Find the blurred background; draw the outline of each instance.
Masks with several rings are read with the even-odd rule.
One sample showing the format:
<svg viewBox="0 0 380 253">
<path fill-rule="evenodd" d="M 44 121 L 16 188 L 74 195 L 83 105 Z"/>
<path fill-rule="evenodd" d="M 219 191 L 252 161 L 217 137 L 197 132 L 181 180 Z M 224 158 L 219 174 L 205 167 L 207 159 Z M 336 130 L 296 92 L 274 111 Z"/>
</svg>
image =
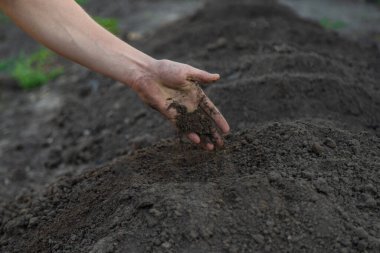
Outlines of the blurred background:
<svg viewBox="0 0 380 253">
<path fill-rule="evenodd" d="M 105 6 L 102 1 L 94 0 L 76 0 L 98 23 L 106 28 L 111 32 L 129 42 L 137 41 L 141 39 L 147 34 L 166 24 L 193 13 L 203 5 L 206 0 L 183 0 L 177 1 L 165 0 L 155 1 L 145 0 L 141 1 L 125 0 L 113 0 Z M 42 85 L 64 73 L 64 62 L 48 50 L 34 41 L 14 25 L 4 14 L 0 13 L 0 80 L 9 79 L 7 83 L 13 83 L 27 89 Z M 279 2 L 291 8 L 301 16 L 318 22 L 327 29 L 336 31 L 350 38 L 363 43 L 373 43 L 380 44 L 380 2 L 376 0 L 323 0 L 319 1 L 305 0 L 279 0 Z"/>
</svg>

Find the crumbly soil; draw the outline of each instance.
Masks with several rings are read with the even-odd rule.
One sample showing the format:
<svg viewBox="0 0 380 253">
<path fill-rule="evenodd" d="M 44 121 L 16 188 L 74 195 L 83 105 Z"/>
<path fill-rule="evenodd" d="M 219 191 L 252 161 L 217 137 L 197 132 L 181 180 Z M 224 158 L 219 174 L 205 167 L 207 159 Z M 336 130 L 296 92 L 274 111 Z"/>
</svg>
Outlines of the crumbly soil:
<svg viewBox="0 0 380 253">
<path fill-rule="evenodd" d="M 204 111 L 204 110 L 199 107 L 192 112 L 188 112 L 186 106 L 175 103 L 173 103 L 168 107 L 175 107 L 177 111 L 178 115 L 176 117 L 176 125 L 181 133 L 185 134 L 188 133 L 196 133 L 202 136 L 211 136 L 212 134 L 213 124 L 211 119 Z"/>
<path fill-rule="evenodd" d="M 195 14 L 162 28 L 134 44 L 157 58 L 167 58 L 180 61 L 221 74 L 222 81 L 203 88 L 228 120 L 233 130 L 231 135 L 227 136 L 225 149 L 208 153 L 190 144 L 179 143 L 177 139 L 161 140 L 175 135 L 169 124 L 155 112 L 142 104 L 134 93 L 122 85 L 76 66 L 71 66 L 68 73 L 47 86 L 31 92 L 22 92 L 12 88 L 11 80 L 3 78 L 0 83 L 0 177 L 4 182 L 0 184 L 0 252 L 75 252 L 380 252 L 380 55 L 377 47 L 362 46 L 324 29 L 316 23 L 299 18 L 291 10 L 272 1 L 248 0 L 217 0 L 209 3 Z"/>
<path fill-rule="evenodd" d="M 301 121 L 268 124 L 228 136 L 224 150 L 210 154 L 186 144 L 181 147 L 174 141 L 161 142 L 128 156 L 121 157 L 109 164 L 73 178 L 63 178 L 46 189 L 42 197 L 36 198 L 26 196 L 9 205 L 4 213 L 6 220 L 2 225 L 1 245 L 4 252 L 60 252 L 292 252 L 379 252 L 380 246 L 379 184 L 380 140 L 369 133 L 353 134 L 348 132 Z"/>
<path fill-rule="evenodd" d="M 176 122 L 176 126 L 178 130 L 179 135 L 182 136 L 191 133 L 196 133 L 202 140 L 209 141 L 213 142 L 214 137 L 213 136 L 216 130 L 215 124 L 212 119 L 200 105 L 193 111 L 189 112 L 187 107 L 175 101 L 169 105 L 168 109 L 175 109 L 177 114 L 175 118 Z"/>
</svg>

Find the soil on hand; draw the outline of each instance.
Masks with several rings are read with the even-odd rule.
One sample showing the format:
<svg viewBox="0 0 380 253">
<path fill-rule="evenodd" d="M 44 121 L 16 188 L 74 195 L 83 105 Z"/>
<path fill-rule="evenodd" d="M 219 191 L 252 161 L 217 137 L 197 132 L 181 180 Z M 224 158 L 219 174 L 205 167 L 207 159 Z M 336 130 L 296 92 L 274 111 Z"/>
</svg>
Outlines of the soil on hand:
<svg viewBox="0 0 380 253">
<path fill-rule="evenodd" d="M 204 110 L 204 109 L 199 106 L 195 111 L 189 112 L 186 106 L 182 105 L 177 102 L 173 102 L 169 105 L 168 109 L 175 109 L 177 113 L 175 120 L 176 120 L 176 125 L 179 131 L 179 134 L 182 135 L 191 133 L 195 133 L 199 135 L 202 140 L 214 142 L 213 139 L 214 139 L 213 134 L 217 131 L 214 123 L 212 119 Z"/>
</svg>

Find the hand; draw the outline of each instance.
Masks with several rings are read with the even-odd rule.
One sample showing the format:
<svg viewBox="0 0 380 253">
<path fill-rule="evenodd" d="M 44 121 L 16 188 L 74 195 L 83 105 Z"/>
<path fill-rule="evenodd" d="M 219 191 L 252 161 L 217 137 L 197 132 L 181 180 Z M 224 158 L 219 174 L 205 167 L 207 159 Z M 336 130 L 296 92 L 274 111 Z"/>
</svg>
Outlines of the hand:
<svg viewBox="0 0 380 253">
<path fill-rule="evenodd" d="M 210 135 L 205 139 L 202 133 L 190 132 L 185 133 L 189 140 L 208 150 L 213 150 L 215 146 L 222 147 L 223 143 L 222 134 L 227 134 L 230 128 L 227 122 L 215 106 L 205 94 L 198 84 L 199 83 L 207 84 L 215 82 L 220 78 L 218 74 L 212 74 L 192 67 L 188 65 L 166 60 L 154 60 L 146 70 L 141 72 L 135 80 L 131 83 L 131 87 L 137 92 L 142 100 L 150 106 L 160 112 L 176 126 L 178 126 L 179 112 L 172 103 L 180 105 L 190 113 L 198 109 L 203 112 L 212 123 L 212 129 L 210 129 Z"/>
<path fill-rule="evenodd" d="M 199 144 L 210 151 L 216 146 L 223 146 L 223 140 L 221 136 L 230 130 L 227 122 L 203 92 L 198 83 L 210 83 L 219 79 L 219 75 L 211 74 L 187 65 L 164 60 L 158 61 L 134 48 L 107 31 L 93 20 L 75 1 L 47 1 L 43 0 L 23 1 L 0 0 L 0 8 L 9 16 L 24 30 L 37 40 L 61 55 L 93 70 L 119 81 L 130 85 L 140 96 L 145 102 L 162 113 L 166 117 L 178 128 L 181 133 L 185 133 L 192 142 Z"/>
</svg>

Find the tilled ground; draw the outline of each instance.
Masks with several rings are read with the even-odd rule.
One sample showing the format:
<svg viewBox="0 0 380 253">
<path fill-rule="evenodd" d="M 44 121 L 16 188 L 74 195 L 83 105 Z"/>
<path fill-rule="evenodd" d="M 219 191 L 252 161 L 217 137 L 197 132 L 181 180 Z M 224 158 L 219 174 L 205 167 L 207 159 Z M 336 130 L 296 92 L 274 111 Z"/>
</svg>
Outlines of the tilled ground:
<svg viewBox="0 0 380 253">
<path fill-rule="evenodd" d="M 50 182 L 58 173 L 67 175 L 43 190 L 43 194 L 21 195 L 15 201 L 0 205 L 0 249 L 5 252 L 89 252 L 280 252 L 378 252 L 380 248 L 379 182 L 380 156 L 380 57 L 377 48 L 365 48 L 322 29 L 319 25 L 300 19 L 289 10 L 271 1 L 214 1 L 192 16 L 163 28 L 136 45 L 157 57 L 179 60 L 222 74 L 222 81 L 205 89 L 229 121 L 235 133 L 227 137 L 225 149 L 210 154 L 176 141 L 153 143 L 171 134 L 165 121 L 140 103 L 137 96 L 123 86 L 75 67 L 65 76 L 32 97 L 24 94 L 25 103 L 31 100 L 48 101 L 56 97 L 51 89 L 63 95 L 54 106 L 40 116 L 45 125 L 28 125 L 22 139 L 13 131 L 15 143 L 1 143 L 2 165 L 13 173 L 1 194 L 8 198 L 20 189 L 41 188 L 41 183 Z M 34 108 L 0 115 L 1 124 L 9 128 L 27 125 L 27 116 Z M 106 164 L 78 175 L 82 169 L 97 164 Z M 23 121 L 7 121 L 13 114 L 24 117 Z M 123 154 L 112 163 L 105 162 Z M 35 135 L 36 129 L 41 128 L 41 132 Z"/>
<path fill-rule="evenodd" d="M 190 146 L 171 141 L 159 143 L 149 148 L 140 150 L 129 156 L 122 157 L 107 165 L 74 178 L 63 178 L 46 189 L 44 196 L 37 198 L 24 197 L 13 205 L 8 206 L 5 216 L 10 219 L 2 225 L 3 236 L 2 243 L 3 251 L 22 252 L 27 249 L 31 252 L 243 252 L 283 252 L 348 252 L 367 251 L 376 252 L 380 250 L 379 182 L 380 140 L 370 134 L 354 134 L 331 127 L 322 127 L 311 123 L 296 121 L 297 122 L 267 124 L 252 130 L 246 130 L 228 137 L 226 148 L 222 151 L 210 154 Z"/>
</svg>

